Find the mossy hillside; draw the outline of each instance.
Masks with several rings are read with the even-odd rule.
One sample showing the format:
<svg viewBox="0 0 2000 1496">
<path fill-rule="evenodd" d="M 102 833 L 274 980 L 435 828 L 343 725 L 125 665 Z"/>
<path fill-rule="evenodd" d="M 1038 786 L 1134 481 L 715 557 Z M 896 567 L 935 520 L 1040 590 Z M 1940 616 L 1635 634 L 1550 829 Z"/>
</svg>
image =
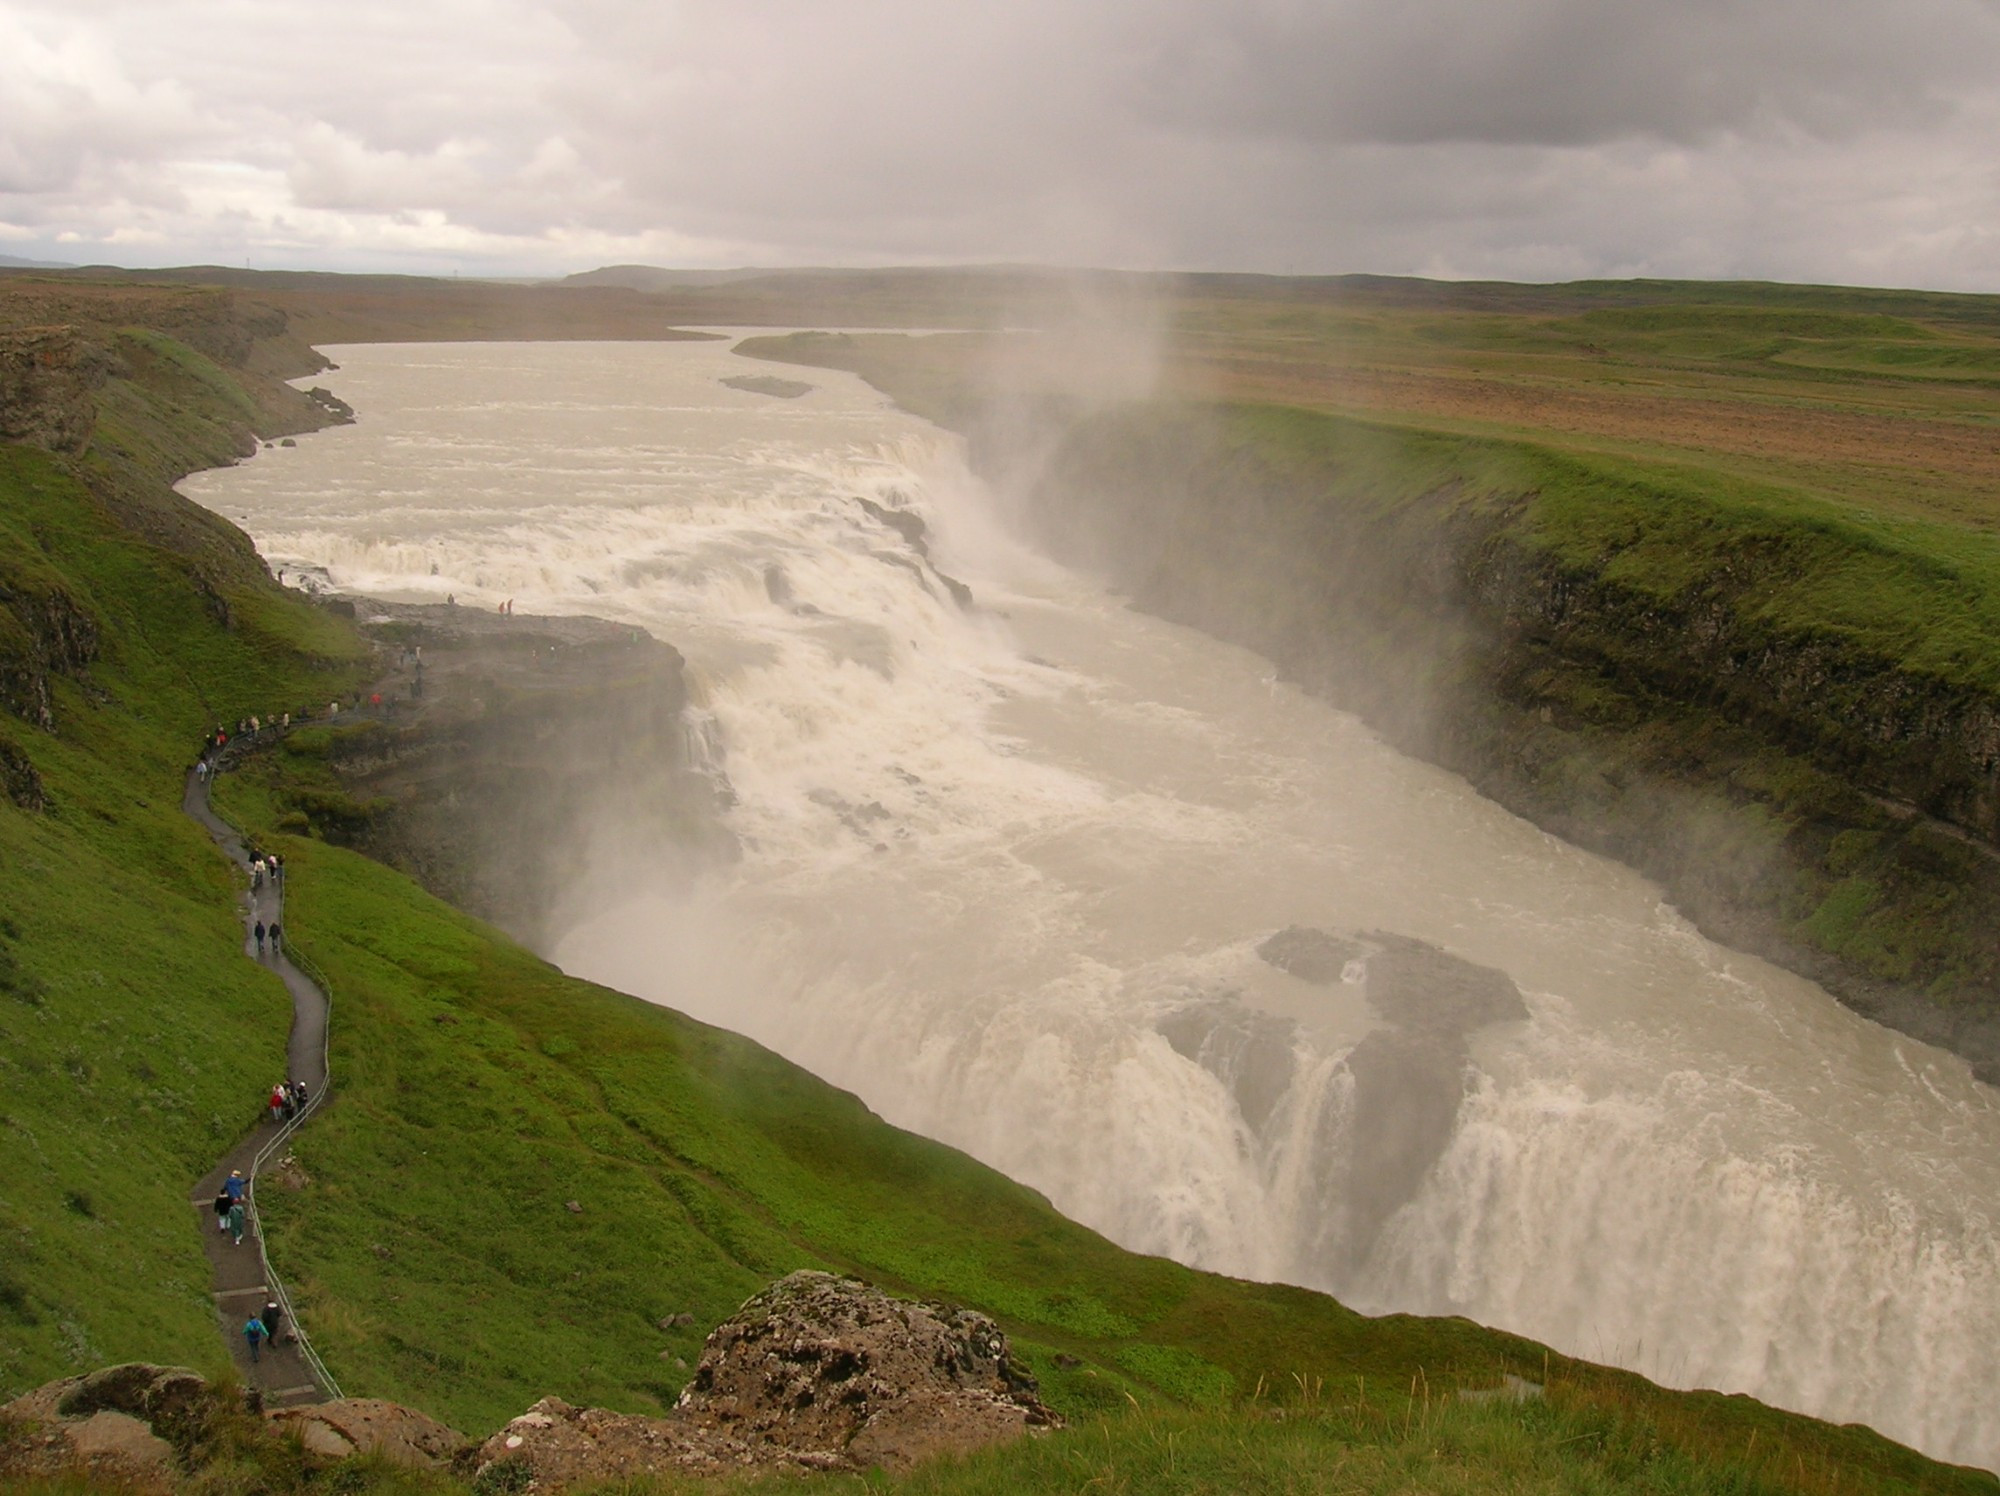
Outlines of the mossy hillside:
<svg viewBox="0 0 2000 1496">
<path fill-rule="evenodd" d="M 274 1252 L 312 1333 L 348 1392 L 400 1397 L 473 1431 L 492 1427 L 540 1394 L 646 1412 L 676 1395 L 706 1330 L 772 1277 L 803 1265 L 854 1273 L 904 1293 L 970 1304 L 1000 1319 L 1060 1410 L 1088 1424 L 1131 1407 L 1208 1409 L 1186 1438 L 1236 1449 L 1283 1490 L 1307 1457 L 1256 1404 L 1312 1389 L 1339 1418 L 1308 1446 L 1323 1453 L 1344 1439 L 1376 1444 L 1464 1386 L 1493 1387 L 1509 1371 L 1550 1383 L 1567 1420 L 1525 1438 L 1523 1460 L 1593 1465 L 1608 1445 L 1716 1483 L 1681 1489 L 1832 1489 L 1834 1469 L 1848 1489 L 1991 1489 L 1989 1478 L 1948 1472 L 1874 1435 L 1782 1414 L 1740 1397 L 1672 1393 L 1460 1320 L 1357 1316 L 1321 1294 L 1221 1278 L 1122 1251 L 1058 1215 L 1038 1196 L 951 1150 L 885 1125 L 858 1102 L 744 1039 L 564 975 L 381 866 L 316 841 L 287 838 L 289 933 L 333 982 L 335 1101 L 296 1142 L 295 1158 L 308 1184 L 264 1193 Z M 939 1473 L 936 1488 L 1054 1488 L 1100 1446 L 1151 1437 L 1116 1423 L 1108 1434 L 1086 1429 L 981 1474 Z M 227 811 L 254 826 L 274 814 L 288 760 L 271 755 L 220 788 Z M 1486 1485 L 1468 1453 L 1464 1489 L 1510 1489 L 1511 1468 Z M 1419 1457 L 1392 1438 L 1365 1461 Z M 1129 1461 L 1137 1479 L 1162 1450 Z"/>
<path fill-rule="evenodd" d="M 284 596 L 257 572 L 229 582 L 239 596 L 264 588 L 257 630 L 221 628 L 182 556 L 126 529 L 66 461 L 33 449 L 0 447 L 0 622 L 0 650 L 37 646 L 38 601 L 56 593 L 93 634 L 95 656 L 78 668 L 48 671 L 54 730 L 0 713 L 0 743 L 32 765 L 47 806 L 34 812 L 0 796 L 0 1327 L 0 1389 L 14 1390 L 107 1361 L 143 1357 L 220 1365 L 207 1272 L 186 1204 L 193 1181 L 256 1118 L 260 1096 L 281 1070 L 288 1001 L 278 983 L 241 958 L 229 874 L 204 834 L 179 811 L 182 776 L 200 737 L 216 721 L 314 699 L 354 668 L 356 644 L 305 603 Z M 163 488 L 152 499 L 164 510 L 181 501 Z"/>
</svg>

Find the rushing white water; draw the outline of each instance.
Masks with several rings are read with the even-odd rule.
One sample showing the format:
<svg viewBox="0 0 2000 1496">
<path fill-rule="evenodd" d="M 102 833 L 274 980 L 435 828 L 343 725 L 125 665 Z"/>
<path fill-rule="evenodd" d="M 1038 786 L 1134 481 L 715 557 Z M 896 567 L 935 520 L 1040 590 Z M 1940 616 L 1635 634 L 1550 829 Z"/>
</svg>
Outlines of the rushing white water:
<svg viewBox="0 0 2000 1496">
<path fill-rule="evenodd" d="M 745 859 L 689 889 L 621 865 L 590 893 L 592 916 L 552 953 L 569 968 L 751 1034 L 863 1096 L 889 1119 L 968 1149 L 1125 1244 L 1230 1272 L 1327 1288 L 1365 1309 L 1463 1313 L 1674 1384 L 1739 1390 L 1836 1420 L 1859 1420 L 1944 1458 L 2000 1466 L 1999 1105 L 1959 1061 L 1853 1017 L 1811 984 L 1698 937 L 1639 876 L 1553 839 L 1280 682 L 1260 658 L 1148 618 L 1002 535 L 951 441 L 844 376 L 809 372 L 814 392 L 794 402 L 723 388 L 720 378 L 756 371 L 719 344 L 348 347 L 333 383 L 362 421 L 187 482 L 189 493 L 246 526 L 276 565 L 321 567 L 346 590 L 633 620 L 683 648 L 726 762 Z M 1328 985 L 1312 985 L 1259 959 L 1258 942 L 1292 925 L 1413 937 L 1512 975 L 1531 1016 L 1482 1028 L 1429 1062 L 1395 1049 L 1366 996 L 1388 957 L 1364 954 Z M 937 574 L 856 496 L 924 518 L 935 565 L 971 584 L 979 606 L 962 612 Z M 1419 1117 L 1442 1106 L 1443 1130 L 1398 1152 Z M 1363 1054 L 1396 1059 L 1371 1093 Z"/>
</svg>

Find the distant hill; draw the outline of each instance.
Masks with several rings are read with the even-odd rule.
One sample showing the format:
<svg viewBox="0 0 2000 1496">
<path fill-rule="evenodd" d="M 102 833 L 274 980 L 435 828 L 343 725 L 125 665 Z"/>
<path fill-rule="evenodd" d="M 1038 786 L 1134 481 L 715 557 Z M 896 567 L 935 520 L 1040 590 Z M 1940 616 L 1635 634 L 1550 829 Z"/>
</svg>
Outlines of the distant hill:
<svg viewBox="0 0 2000 1496">
<path fill-rule="evenodd" d="M 0 254 L 0 269 L 66 269 L 75 268 L 73 264 L 65 262 L 46 261 Z"/>
</svg>

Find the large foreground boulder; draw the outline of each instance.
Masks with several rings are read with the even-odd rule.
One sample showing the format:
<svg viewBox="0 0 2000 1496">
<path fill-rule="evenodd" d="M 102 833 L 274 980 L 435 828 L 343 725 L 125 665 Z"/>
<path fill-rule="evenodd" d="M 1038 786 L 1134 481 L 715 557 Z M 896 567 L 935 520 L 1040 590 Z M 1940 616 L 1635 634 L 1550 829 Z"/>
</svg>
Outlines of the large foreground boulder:
<svg viewBox="0 0 2000 1496">
<path fill-rule="evenodd" d="M 824 1451 L 859 1467 L 903 1468 L 934 1453 L 965 1450 L 1018 1437 L 1031 1427 L 1059 1426 L 1061 1420 L 1037 1398 L 1035 1381 L 1011 1362 L 1006 1338 L 991 1320 L 972 1311 L 893 1299 L 867 1284 L 804 1270 L 771 1285 L 710 1335 L 695 1373 L 676 1410 L 682 1417 L 736 1438 L 798 1452 Z"/>
<path fill-rule="evenodd" d="M 48 1383 L 0 1407 L 0 1424 L 7 1425 L 0 1443 L 0 1489 L 32 1479 L 52 1479 L 80 1473 L 91 1483 L 138 1492 L 171 1491 L 176 1471 L 176 1442 L 187 1440 L 206 1419 L 210 1403 L 208 1383 L 194 1370 L 141 1363 L 127 1363 Z"/>
<path fill-rule="evenodd" d="M 1034 1381 L 1013 1364 L 1006 1338 L 989 1318 L 966 1310 L 894 1299 L 863 1283 L 811 1271 L 794 1273 L 759 1294 L 709 1336 L 695 1374 L 670 1416 L 654 1419 L 577 1408 L 547 1397 L 484 1443 L 478 1468 L 509 1467 L 509 1480 L 540 1491 L 652 1475 L 702 1475 L 763 1466 L 810 1470 L 902 1469 L 937 1453 L 968 1450 L 1062 1423 L 1036 1396 Z"/>
</svg>

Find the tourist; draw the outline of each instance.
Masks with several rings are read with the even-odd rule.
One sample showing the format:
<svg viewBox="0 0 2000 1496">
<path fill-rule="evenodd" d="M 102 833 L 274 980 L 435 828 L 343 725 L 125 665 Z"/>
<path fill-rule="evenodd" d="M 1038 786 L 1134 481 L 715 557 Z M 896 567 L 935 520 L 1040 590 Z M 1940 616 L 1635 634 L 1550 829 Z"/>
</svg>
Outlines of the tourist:
<svg viewBox="0 0 2000 1496">
<path fill-rule="evenodd" d="M 284 1082 L 275 1084 L 268 1103 L 272 1122 L 276 1124 L 281 1122 L 287 1098 L 287 1094 Z"/>
<path fill-rule="evenodd" d="M 222 1188 L 232 1202 L 238 1202 L 244 1198 L 248 1184 L 240 1170 L 232 1170 Z"/>
<path fill-rule="evenodd" d="M 241 1246 L 245 1232 L 247 1216 L 245 1203 L 239 1199 L 232 1203 L 227 1215 L 226 1223 L 233 1239 L 232 1245 Z"/>
<path fill-rule="evenodd" d="M 267 1334 L 265 1324 L 253 1314 L 244 1324 L 243 1333 L 248 1344 L 252 1363 L 258 1363 L 260 1346 Z"/>
<path fill-rule="evenodd" d="M 280 953 L 280 946 L 281 932 L 279 922 L 274 919 L 268 927 L 268 933 L 271 954 L 275 959 Z"/>
<path fill-rule="evenodd" d="M 283 1318 L 283 1309 L 274 1299 L 267 1301 L 259 1317 L 263 1322 L 266 1338 L 271 1345 L 276 1346 L 280 1339 L 279 1328 Z"/>
<path fill-rule="evenodd" d="M 213 1207 L 219 1233 L 226 1232 L 228 1225 L 227 1217 L 233 1198 L 225 1188 L 219 1188 L 213 1203 Z"/>
<path fill-rule="evenodd" d="M 309 1098 L 308 1089 L 304 1081 L 294 1081 L 292 1087 L 294 1097 L 301 1112 L 305 1111 Z"/>
<path fill-rule="evenodd" d="M 266 927 L 261 919 L 254 923 L 253 932 L 257 957 L 261 959 L 264 953 Z M 261 868 L 257 876 L 261 877 Z"/>
</svg>

